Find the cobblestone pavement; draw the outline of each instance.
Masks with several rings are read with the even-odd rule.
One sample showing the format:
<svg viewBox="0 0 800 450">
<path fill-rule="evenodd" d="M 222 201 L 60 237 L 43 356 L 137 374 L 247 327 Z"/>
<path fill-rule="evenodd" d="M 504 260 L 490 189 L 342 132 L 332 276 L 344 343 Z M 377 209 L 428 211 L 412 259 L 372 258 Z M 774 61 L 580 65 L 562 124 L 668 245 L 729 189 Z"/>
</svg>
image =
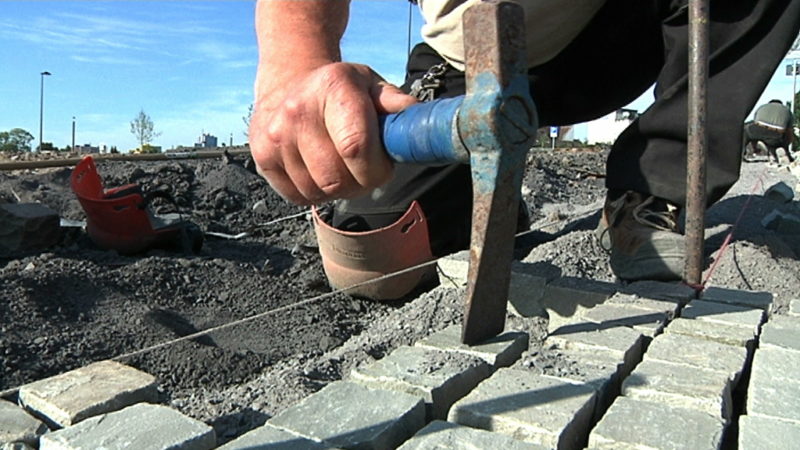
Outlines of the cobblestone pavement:
<svg viewBox="0 0 800 450">
<path fill-rule="evenodd" d="M 546 312 L 551 320 L 549 334 L 541 348 L 528 348 L 527 334 L 512 329 L 482 345 L 467 347 L 459 344 L 459 326 L 450 327 L 353 371 L 348 378 L 334 382 L 273 417 L 262 426 L 220 447 L 226 449 L 265 448 L 398 448 L 409 449 L 444 448 L 578 449 L 583 448 L 790 449 L 800 443 L 800 384 L 794 376 L 800 360 L 800 300 L 791 300 L 788 310 L 773 313 L 771 293 L 709 288 L 698 297 L 684 285 L 651 282 L 633 283 L 618 291 L 619 285 L 600 283 L 569 284 L 563 278 L 539 276 L 522 262 L 513 275 L 510 311 L 516 325 L 537 317 L 524 317 L 526 311 Z M 153 404 L 155 385 L 153 376 L 118 363 L 102 362 L 23 386 L 15 399 L 0 401 L 0 441 L 4 449 L 47 448 L 216 448 L 214 429 L 165 406 Z M 442 289 L 457 289 L 465 284 L 464 257 L 457 255 L 440 261 Z M 549 358 L 556 357 L 570 364 L 548 365 Z"/>
</svg>

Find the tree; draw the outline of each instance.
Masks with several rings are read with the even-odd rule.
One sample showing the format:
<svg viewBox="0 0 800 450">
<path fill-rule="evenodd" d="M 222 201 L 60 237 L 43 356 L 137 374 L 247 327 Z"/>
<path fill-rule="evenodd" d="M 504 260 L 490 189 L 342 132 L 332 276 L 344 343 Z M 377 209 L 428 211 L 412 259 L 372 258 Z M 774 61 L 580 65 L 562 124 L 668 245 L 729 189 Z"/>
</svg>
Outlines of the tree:
<svg viewBox="0 0 800 450">
<path fill-rule="evenodd" d="M 153 122 L 147 114 L 142 110 L 140 110 L 139 114 L 130 122 L 131 132 L 136 138 L 139 143 L 139 148 L 143 149 L 145 145 L 151 143 L 153 139 L 162 134 L 159 132 L 155 132 Z"/>
<path fill-rule="evenodd" d="M 31 151 L 30 143 L 35 139 L 30 133 L 23 129 L 19 128 L 14 128 L 9 131 L 0 132 L 0 151 L 9 152 L 22 152 Z"/>
<path fill-rule="evenodd" d="M 249 138 L 249 131 L 250 123 L 253 111 L 253 104 L 251 103 L 248 108 L 247 115 L 242 117 L 242 119 L 245 125 L 245 130 L 243 133 L 245 137 Z"/>
</svg>

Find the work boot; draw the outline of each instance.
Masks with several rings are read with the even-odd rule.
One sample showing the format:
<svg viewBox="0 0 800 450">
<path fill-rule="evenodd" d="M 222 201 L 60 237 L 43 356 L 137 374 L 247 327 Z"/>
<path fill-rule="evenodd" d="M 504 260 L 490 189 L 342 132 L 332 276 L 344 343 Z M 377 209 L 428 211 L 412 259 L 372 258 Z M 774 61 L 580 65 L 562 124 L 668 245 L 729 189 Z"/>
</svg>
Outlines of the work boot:
<svg viewBox="0 0 800 450">
<path fill-rule="evenodd" d="M 665 200 L 631 191 L 615 197 L 610 192 L 606 198 L 597 232 L 600 245 L 610 253 L 610 263 L 612 270 L 617 277 L 625 281 L 648 280 L 672 281 L 681 279 L 685 261 L 684 237 L 678 232 L 678 222 L 679 208 Z"/>
</svg>

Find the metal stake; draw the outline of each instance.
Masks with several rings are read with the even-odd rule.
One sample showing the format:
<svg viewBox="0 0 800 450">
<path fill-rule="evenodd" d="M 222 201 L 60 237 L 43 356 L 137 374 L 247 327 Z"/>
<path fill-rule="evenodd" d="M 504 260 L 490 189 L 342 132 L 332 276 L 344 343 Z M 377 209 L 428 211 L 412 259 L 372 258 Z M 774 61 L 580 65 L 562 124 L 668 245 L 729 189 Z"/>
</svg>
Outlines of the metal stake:
<svg viewBox="0 0 800 450">
<path fill-rule="evenodd" d="M 700 286 L 703 263 L 706 193 L 707 135 L 706 131 L 709 40 L 709 0 L 689 0 L 689 57 L 688 90 L 687 186 L 686 199 L 686 259 L 684 271 L 684 281 L 693 286 Z"/>
</svg>

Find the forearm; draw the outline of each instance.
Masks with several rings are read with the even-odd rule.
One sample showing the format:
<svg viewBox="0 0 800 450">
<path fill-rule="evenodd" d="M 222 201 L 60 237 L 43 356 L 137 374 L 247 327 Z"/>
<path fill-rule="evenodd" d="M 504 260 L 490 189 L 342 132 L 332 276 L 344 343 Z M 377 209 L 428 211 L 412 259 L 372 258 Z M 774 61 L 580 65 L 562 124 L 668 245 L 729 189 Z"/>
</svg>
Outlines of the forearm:
<svg viewBox="0 0 800 450">
<path fill-rule="evenodd" d="M 341 61 L 339 43 L 347 24 L 349 12 L 349 0 L 259 0 L 256 7 L 256 28 L 259 50 L 259 78 L 267 77 L 272 82 L 284 82 L 275 78 L 291 77 L 297 73 L 314 69 L 328 63 Z"/>
</svg>

